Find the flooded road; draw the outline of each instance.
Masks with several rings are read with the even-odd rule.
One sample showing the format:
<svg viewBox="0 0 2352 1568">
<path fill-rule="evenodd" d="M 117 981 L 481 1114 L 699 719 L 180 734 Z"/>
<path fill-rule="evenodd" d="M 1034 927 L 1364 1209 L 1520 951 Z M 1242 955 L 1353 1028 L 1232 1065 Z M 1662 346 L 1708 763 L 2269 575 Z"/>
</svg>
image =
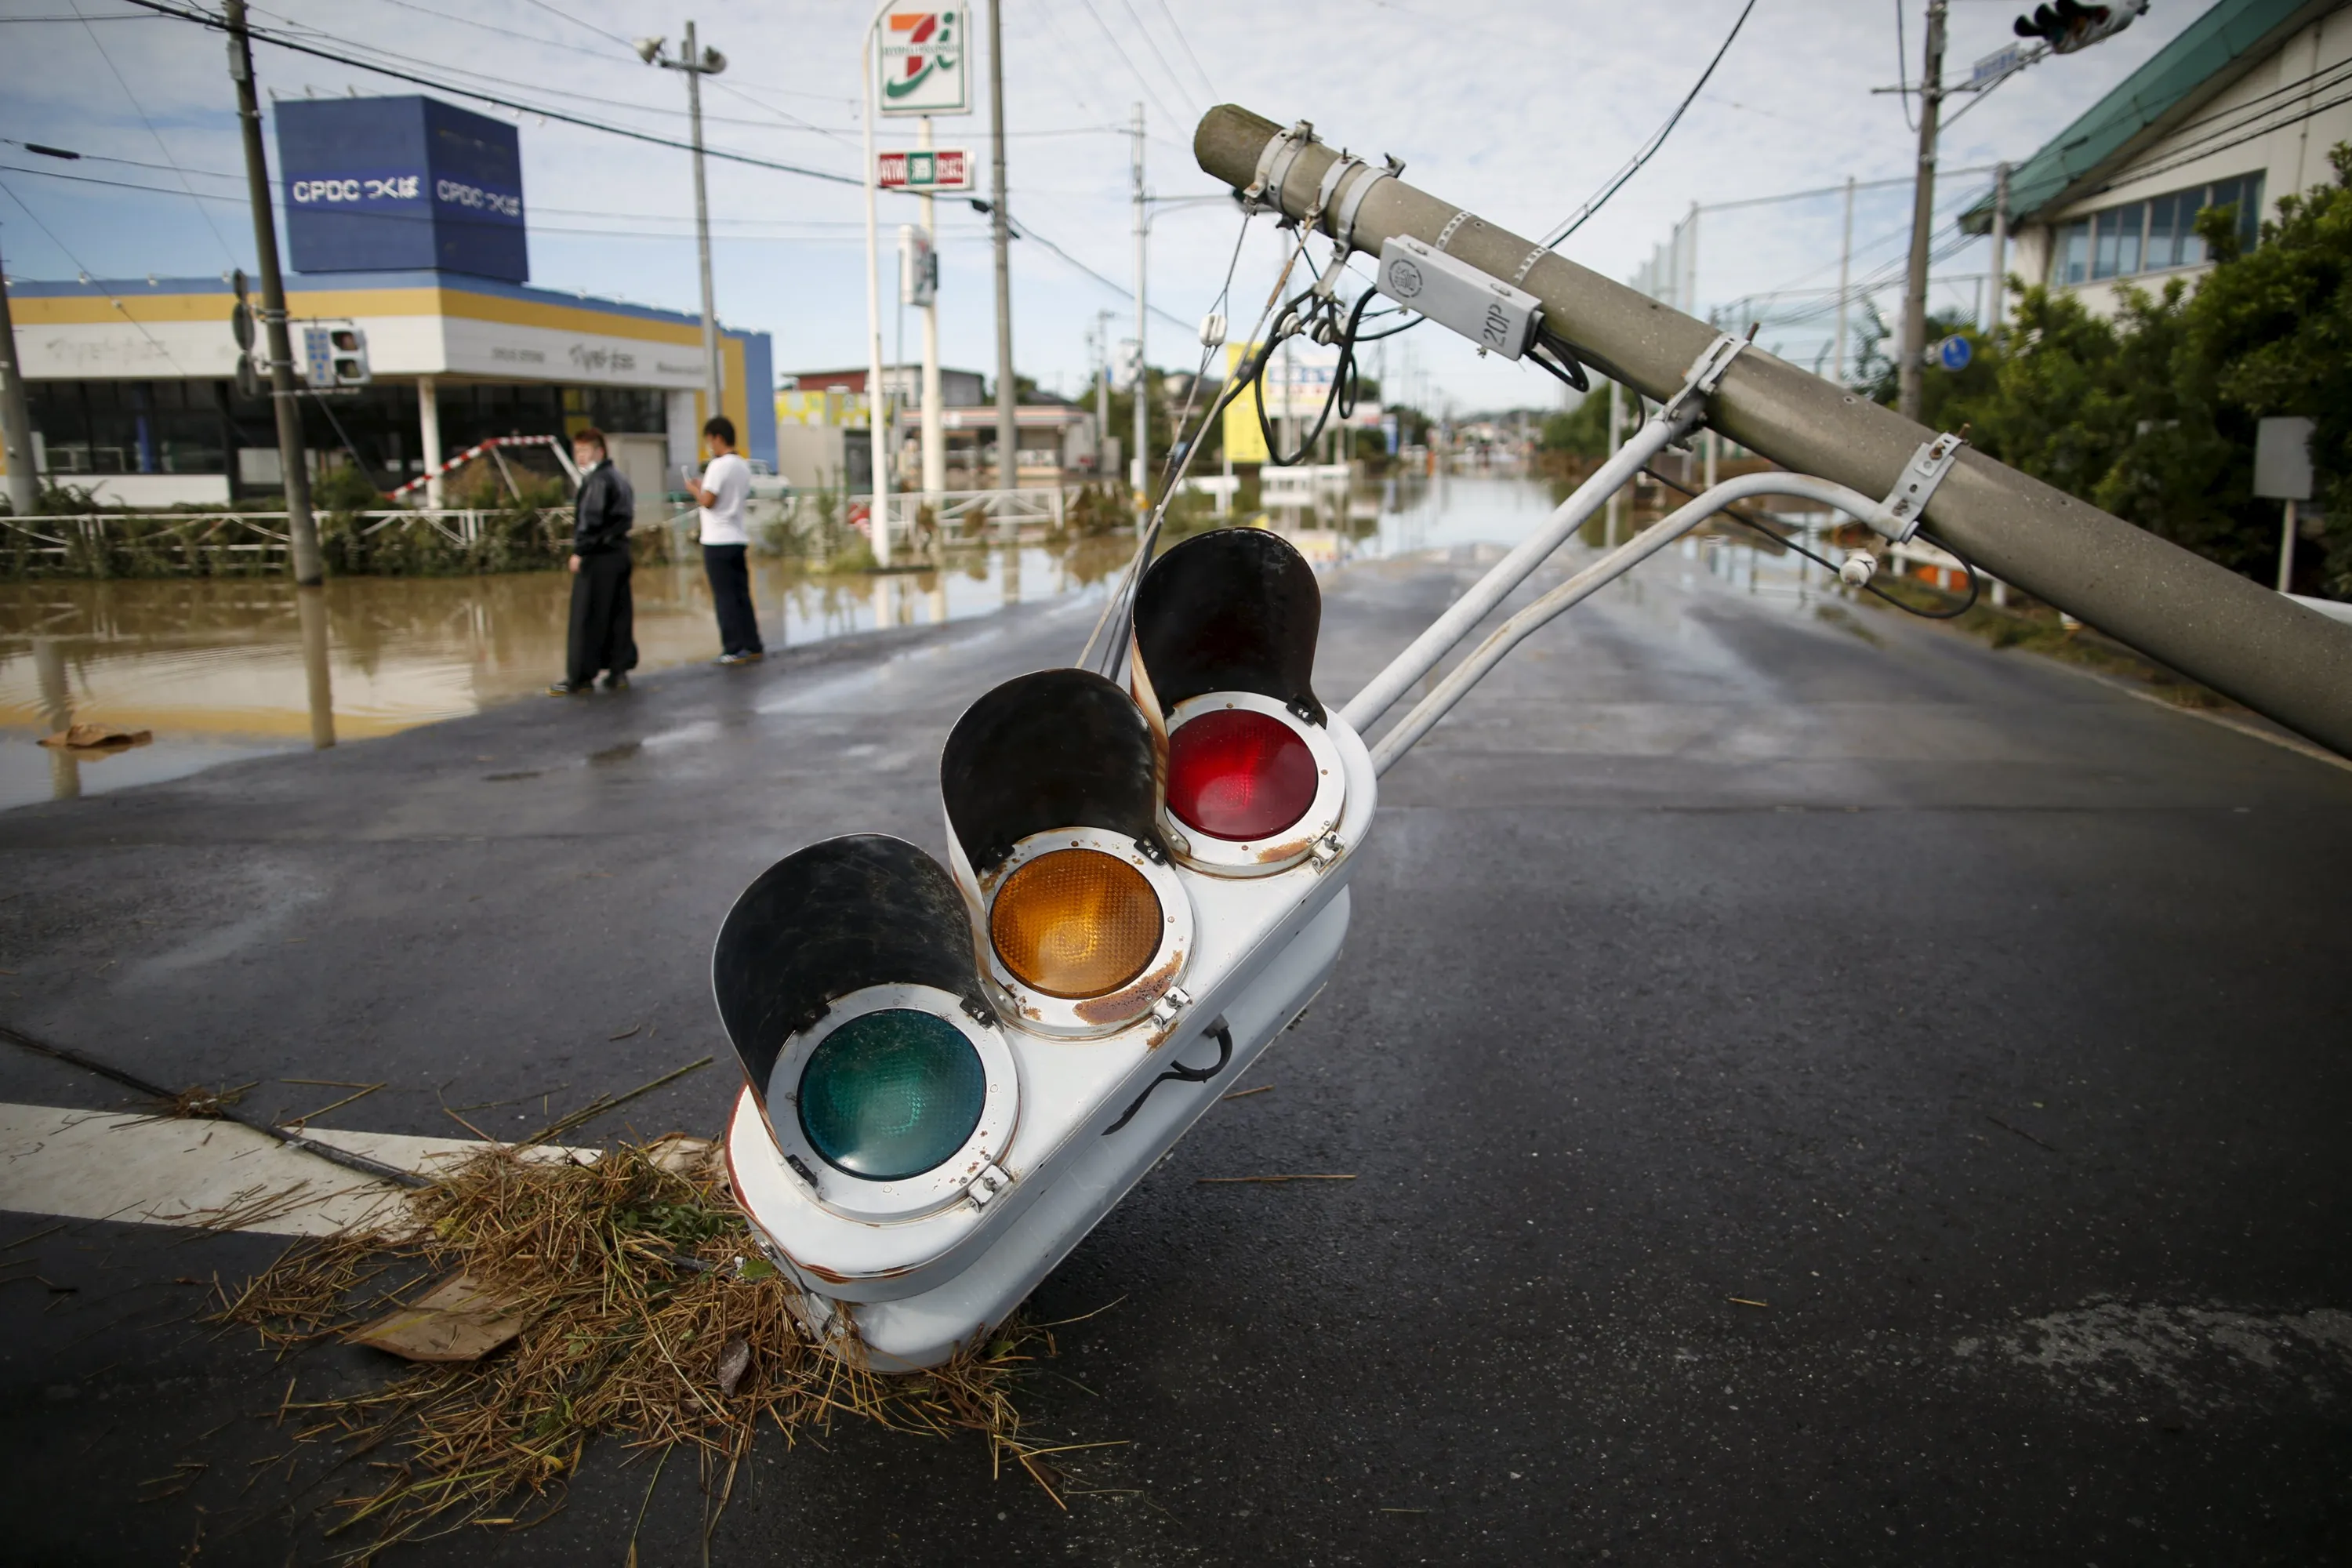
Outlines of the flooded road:
<svg viewBox="0 0 2352 1568">
<path fill-rule="evenodd" d="M 562 671 L 570 577 L 545 572 L 449 578 L 353 577 L 331 580 L 324 591 L 324 637 L 306 640 L 295 590 L 280 579 L 39 580 L 0 584 L 0 807 L 129 787 L 252 756 L 313 744 L 312 684 L 324 672 L 335 742 L 349 743 L 536 695 Z M 755 603 L 771 648 L 798 646 L 877 627 L 967 619 L 1014 604 L 1090 591 L 1126 559 L 1123 539 L 956 552 L 945 570 L 869 576 L 813 574 L 795 561 L 753 561 Z M 1472 542 L 1509 542 L 1526 535 L 1554 504 L 1551 484 L 1515 477 L 1453 476 L 1373 485 L 1268 515 L 1318 564 Z M 708 586 L 698 565 L 639 567 L 633 581 L 641 673 L 711 658 L 719 651 Z M 110 752 L 63 752 L 34 742 L 75 722 L 152 731 L 152 742 Z"/>
</svg>

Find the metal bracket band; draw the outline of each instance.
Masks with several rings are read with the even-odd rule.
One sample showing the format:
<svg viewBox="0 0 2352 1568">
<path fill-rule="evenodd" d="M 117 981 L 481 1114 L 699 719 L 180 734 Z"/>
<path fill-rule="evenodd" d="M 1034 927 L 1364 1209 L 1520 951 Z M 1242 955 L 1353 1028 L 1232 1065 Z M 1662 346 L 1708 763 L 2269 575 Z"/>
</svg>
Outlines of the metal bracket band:
<svg viewBox="0 0 2352 1568">
<path fill-rule="evenodd" d="M 1904 542 L 1915 535 L 1923 519 L 1925 509 L 1967 442 L 1961 435 L 1944 433 L 1920 447 L 1906 465 L 1882 505 L 1896 531 L 1879 529 L 1894 542 Z"/>
<path fill-rule="evenodd" d="M 1283 184 L 1298 154 L 1316 141 L 1310 122 L 1302 120 L 1272 140 L 1261 153 L 1255 183 L 1244 193 L 1245 200 L 1254 205 L 1261 203 L 1266 191 L 1271 188 L 1274 199 L 1266 205 L 1279 212 Z"/>
<path fill-rule="evenodd" d="M 1328 168 L 1320 183 L 1314 205 L 1302 221 L 1301 231 L 1302 237 L 1321 222 L 1335 192 L 1351 171 L 1364 168 L 1364 163 L 1343 150 Z M 1349 252 L 1344 240 L 1336 244 L 1330 262 L 1315 285 L 1314 293 L 1326 300 L 1331 297 L 1349 258 Z"/>
<path fill-rule="evenodd" d="M 1671 425 L 1682 426 L 1685 434 L 1704 414 L 1704 405 L 1715 393 L 1732 361 L 1748 344 L 1748 340 L 1727 333 L 1718 335 L 1694 362 L 1680 390 L 1662 407 L 1658 416 Z"/>
<path fill-rule="evenodd" d="M 1373 186 L 1381 181 L 1397 177 L 1391 170 L 1364 165 L 1362 174 L 1339 195 L 1339 205 L 1333 216 L 1333 228 L 1339 253 L 1343 257 L 1349 253 L 1357 217 L 1365 198 Z"/>
<path fill-rule="evenodd" d="M 1433 243 L 1435 249 L 1445 251 L 1452 237 L 1463 224 L 1471 219 L 1472 216 L 1467 209 L 1456 211 L 1441 230 Z"/>
<path fill-rule="evenodd" d="M 1532 267 L 1541 258 L 1550 253 L 1550 247 L 1538 245 L 1528 253 L 1512 277 L 1511 281 L 1516 286 L 1522 286 Z"/>
</svg>

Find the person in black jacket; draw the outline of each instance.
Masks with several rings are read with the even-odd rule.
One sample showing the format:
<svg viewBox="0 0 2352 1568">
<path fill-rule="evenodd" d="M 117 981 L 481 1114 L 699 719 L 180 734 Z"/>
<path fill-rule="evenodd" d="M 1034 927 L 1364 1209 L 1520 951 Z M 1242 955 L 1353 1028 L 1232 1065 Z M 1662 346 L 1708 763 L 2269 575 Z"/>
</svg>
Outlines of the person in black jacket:
<svg viewBox="0 0 2352 1568">
<path fill-rule="evenodd" d="M 604 434 L 591 426 L 576 433 L 572 447 L 582 475 L 575 507 L 575 523 L 569 569 L 573 574 L 565 679 L 547 688 L 549 695 L 571 695 L 588 691 L 602 670 L 606 690 L 624 690 L 638 658 L 634 639 L 628 536 L 634 521 L 634 496 L 626 478 L 610 462 Z"/>
</svg>

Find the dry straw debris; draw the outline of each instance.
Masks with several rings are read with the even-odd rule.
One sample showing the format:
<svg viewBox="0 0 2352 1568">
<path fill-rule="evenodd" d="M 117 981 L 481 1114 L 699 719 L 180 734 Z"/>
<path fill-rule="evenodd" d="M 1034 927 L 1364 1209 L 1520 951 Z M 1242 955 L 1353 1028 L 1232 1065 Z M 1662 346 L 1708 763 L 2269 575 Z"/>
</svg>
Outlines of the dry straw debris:
<svg viewBox="0 0 2352 1568">
<path fill-rule="evenodd" d="M 1058 1476 L 1043 1456 L 1089 1444 L 1043 1448 L 1024 1441 L 1014 1395 L 1024 1375 L 1053 1351 L 1051 1326 L 1010 1325 L 950 1364 L 919 1374 L 883 1376 L 819 1345 L 793 1314 L 793 1286 L 760 1256 L 711 1160 L 680 1161 L 674 1145 L 621 1145 L 593 1161 L 533 1158 L 494 1145 L 411 1197 L 403 1227 L 305 1241 L 223 1300 L 216 1320 L 287 1348 L 362 1336 L 389 1310 L 415 1306 L 456 1275 L 524 1321 L 509 1346 L 475 1361 L 418 1365 L 374 1392 L 308 1402 L 288 1395 L 277 1416 L 296 1422 L 298 1437 L 341 1444 L 371 1480 L 334 1501 L 330 1536 L 348 1539 L 361 1559 L 395 1542 L 476 1524 L 523 1524 L 553 1513 L 593 1437 L 610 1436 L 647 1450 L 693 1449 L 719 1510 L 762 1421 L 787 1439 L 847 1415 L 917 1435 L 982 1434 L 997 1471 L 1015 1462 L 1059 1503 Z"/>
</svg>

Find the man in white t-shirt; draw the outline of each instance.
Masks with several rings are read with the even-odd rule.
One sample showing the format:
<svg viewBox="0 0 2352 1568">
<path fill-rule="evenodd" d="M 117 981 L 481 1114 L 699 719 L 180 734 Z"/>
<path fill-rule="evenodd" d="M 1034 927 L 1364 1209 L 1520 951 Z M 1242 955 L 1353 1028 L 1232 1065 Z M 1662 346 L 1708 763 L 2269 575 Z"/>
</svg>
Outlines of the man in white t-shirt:
<svg viewBox="0 0 2352 1568">
<path fill-rule="evenodd" d="M 722 647 L 718 665 L 731 667 L 756 662 L 765 657 L 750 588 L 746 510 L 751 476 L 748 462 L 735 452 L 736 432 L 731 420 L 720 414 L 707 420 L 702 432 L 711 456 L 696 487 L 694 495 L 699 506 L 699 535 L 707 574 L 711 588 Z"/>
</svg>

